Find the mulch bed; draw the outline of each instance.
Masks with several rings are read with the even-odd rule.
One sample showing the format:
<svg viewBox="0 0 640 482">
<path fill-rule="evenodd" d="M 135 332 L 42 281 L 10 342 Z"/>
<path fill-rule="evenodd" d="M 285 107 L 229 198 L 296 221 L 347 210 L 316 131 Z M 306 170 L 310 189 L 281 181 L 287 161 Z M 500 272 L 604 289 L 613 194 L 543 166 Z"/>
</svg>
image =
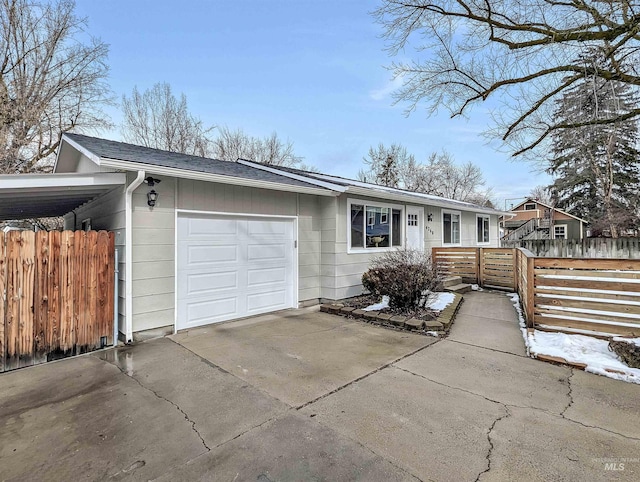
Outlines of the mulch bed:
<svg viewBox="0 0 640 482">
<path fill-rule="evenodd" d="M 381 313 L 404 316 L 408 318 L 415 318 L 425 320 L 435 320 L 439 313 L 427 308 L 416 307 L 406 308 L 393 308 L 389 307 L 378 311 Z M 357 309 L 363 309 L 367 307 L 380 302 L 380 298 L 370 295 L 363 295 L 343 300 L 340 301 L 341 304 L 348 307 L 353 307 Z"/>
</svg>

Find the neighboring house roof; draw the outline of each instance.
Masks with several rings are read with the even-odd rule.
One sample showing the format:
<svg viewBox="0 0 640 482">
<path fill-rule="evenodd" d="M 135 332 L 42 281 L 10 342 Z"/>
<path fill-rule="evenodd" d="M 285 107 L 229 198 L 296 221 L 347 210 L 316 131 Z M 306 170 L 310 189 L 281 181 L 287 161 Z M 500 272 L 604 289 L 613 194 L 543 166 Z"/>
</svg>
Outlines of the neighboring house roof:
<svg viewBox="0 0 640 482">
<path fill-rule="evenodd" d="M 316 188 L 315 185 L 280 175 L 257 170 L 239 163 L 206 158 L 161 150 L 125 143 L 92 137 L 84 135 L 67 133 L 63 135 L 64 140 L 70 141 L 75 147 L 82 149 L 83 153 L 100 165 L 108 164 L 108 160 L 124 161 L 131 163 L 205 173 L 231 177 L 303 187 Z"/>
<path fill-rule="evenodd" d="M 518 208 L 528 203 L 536 203 L 541 205 L 549 209 L 554 210 L 571 217 L 584 223 L 589 223 L 585 220 L 561 209 L 552 206 L 537 199 L 529 197 L 524 201 L 520 203 L 511 209 L 512 212 L 518 210 Z"/>
<path fill-rule="evenodd" d="M 305 179 L 309 182 L 317 181 L 324 184 L 328 183 L 336 188 L 338 187 L 347 192 L 359 195 L 366 195 L 377 197 L 390 198 L 394 196 L 400 196 L 404 201 L 422 204 L 428 204 L 451 209 L 501 215 L 512 215 L 512 213 L 495 209 L 424 193 L 415 192 L 368 183 L 341 177 L 280 166 L 270 166 L 246 160 L 241 159 L 237 162 L 272 172 L 278 172 L 299 179 Z"/>
<path fill-rule="evenodd" d="M 220 182 L 234 182 L 234 180 L 245 180 L 235 183 L 259 187 L 274 188 L 325 195 L 337 195 L 345 192 L 357 196 L 367 196 L 397 201 L 436 206 L 450 209 L 498 215 L 511 215 L 511 213 L 460 201 L 453 200 L 442 197 L 371 184 L 341 177 L 305 171 L 292 168 L 271 166 L 240 159 L 236 162 L 231 162 L 177 153 L 78 134 L 65 133 L 62 140 L 81 152 L 99 166 L 133 171 L 145 169 L 155 173 L 197 179 Z M 54 172 L 58 168 L 61 149 L 59 150 Z"/>
</svg>

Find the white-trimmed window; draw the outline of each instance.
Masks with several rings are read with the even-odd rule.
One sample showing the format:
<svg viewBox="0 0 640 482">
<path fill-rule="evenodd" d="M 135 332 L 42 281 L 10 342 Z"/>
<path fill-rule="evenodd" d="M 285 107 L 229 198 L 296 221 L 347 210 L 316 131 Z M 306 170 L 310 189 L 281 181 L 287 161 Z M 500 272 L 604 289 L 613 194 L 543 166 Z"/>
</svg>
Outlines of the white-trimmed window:
<svg viewBox="0 0 640 482">
<path fill-rule="evenodd" d="M 554 239 L 567 239 L 567 226 L 568 225 L 565 224 L 561 225 L 554 225 Z"/>
<path fill-rule="evenodd" d="M 347 228 L 348 234 L 348 252 L 356 252 L 370 250 L 384 250 L 402 246 L 402 240 L 403 210 L 402 206 L 366 201 L 348 199 L 348 224 Z"/>
<path fill-rule="evenodd" d="M 524 210 L 536 210 L 536 204 L 534 203 L 526 203 L 524 206 Z"/>
<path fill-rule="evenodd" d="M 490 240 L 490 217 L 487 215 L 476 215 L 476 228 L 477 244 L 489 244 Z"/>
<path fill-rule="evenodd" d="M 443 237 L 442 241 L 444 245 L 460 244 L 461 215 L 459 211 L 442 210 L 442 215 Z"/>
</svg>

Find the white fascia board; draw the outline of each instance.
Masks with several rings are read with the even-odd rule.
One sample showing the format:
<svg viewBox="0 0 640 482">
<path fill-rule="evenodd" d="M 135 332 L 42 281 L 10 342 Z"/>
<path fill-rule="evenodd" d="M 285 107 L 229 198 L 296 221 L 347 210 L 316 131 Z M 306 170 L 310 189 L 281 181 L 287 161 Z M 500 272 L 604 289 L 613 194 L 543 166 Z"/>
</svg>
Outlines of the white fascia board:
<svg viewBox="0 0 640 482">
<path fill-rule="evenodd" d="M 461 204 L 448 202 L 444 199 L 434 199 L 431 197 L 428 198 L 409 194 L 404 194 L 400 192 L 382 191 L 377 191 L 373 189 L 354 186 L 347 186 L 347 192 L 355 195 L 372 197 L 380 199 L 401 201 L 401 202 L 432 206 L 455 210 L 494 215 L 508 215 L 513 216 L 513 213 L 500 211 L 490 208 L 486 208 L 478 206 Z"/>
<path fill-rule="evenodd" d="M 87 187 L 94 187 L 124 184 L 127 176 L 123 173 L 83 173 L 57 174 L 26 174 L 0 175 L 0 190 L 5 191 L 13 189 L 25 189 L 54 188 L 58 187 L 62 188 Z"/>
<path fill-rule="evenodd" d="M 101 158 L 100 163 L 101 166 L 130 171 L 144 170 L 148 173 L 163 175 L 179 178 L 221 183 L 281 191 L 292 192 L 333 197 L 339 194 L 319 187 L 317 188 L 283 184 L 267 181 L 255 180 L 230 176 L 181 169 L 127 161 L 122 161 L 113 159 Z"/>
<path fill-rule="evenodd" d="M 80 144 L 63 134 L 62 139 L 63 142 L 66 142 L 87 157 L 97 165 L 100 165 L 100 157 L 95 154 Z M 57 167 L 57 160 L 56 165 Z M 60 152 L 60 147 L 59 150 Z"/>
<path fill-rule="evenodd" d="M 289 172 L 261 164 L 250 161 L 239 159 L 237 162 L 244 165 L 269 172 L 285 177 L 297 180 L 342 193 L 346 191 L 347 187 L 316 179 L 318 178 L 311 177 Z"/>
</svg>

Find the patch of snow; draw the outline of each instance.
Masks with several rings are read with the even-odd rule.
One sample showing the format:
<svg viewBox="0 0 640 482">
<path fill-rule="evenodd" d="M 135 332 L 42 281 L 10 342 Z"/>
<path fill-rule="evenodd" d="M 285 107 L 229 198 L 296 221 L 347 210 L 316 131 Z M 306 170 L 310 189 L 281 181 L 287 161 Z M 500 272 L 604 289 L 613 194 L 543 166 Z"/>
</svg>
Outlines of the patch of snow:
<svg viewBox="0 0 640 482">
<path fill-rule="evenodd" d="M 427 331 L 426 334 L 430 336 L 437 337 L 439 336 L 437 332 L 433 331 Z"/>
<path fill-rule="evenodd" d="M 483 289 L 477 284 L 472 284 L 471 287 L 472 290 L 475 291 L 483 291 Z"/>
<path fill-rule="evenodd" d="M 388 295 L 384 295 L 381 302 L 379 303 L 374 304 L 367 307 L 363 308 L 364 311 L 378 311 L 389 307 L 389 303 L 390 299 Z"/>
<path fill-rule="evenodd" d="M 444 310 L 447 306 L 453 302 L 455 298 L 455 294 L 448 292 L 434 292 L 429 298 L 425 306 L 435 311 L 440 311 Z"/>
<path fill-rule="evenodd" d="M 570 362 L 587 364 L 585 371 L 633 383 L 640 384 L 640 369 L 631 368 L 620 361 L 616 354 L 608 349 L 608 341 L 582 335 L 559 333 L 550 333 L 536 330 L 527 337 L 531 355 L 544 355 L 561 357 Z M 614 374 L 609 370 L 615 370 Z"/>
<path fill-rule="evenodd" d="M 610 351 L 608 347 L 608 341 L 578 334 L 569 334 L 557 332 L 552 333 L 536 330 L 531 333 L 528 332 L 520 304 L 519 297 L 516 293 L 508 293 L 518 314 L 519 322 L 525 343 L 528 355 L 534 357 L 541 355 L 560 357 L 571 363 L 581 363 L 587 365 L 584 371 L 632 383 L 640 384 L 640 369 L 631 368 L 621 362 L 615 353 Z M 633 342 L 640 346 L 640 338 L 631 339 L 615 337 L 614 340 Z"/>
</svg>

